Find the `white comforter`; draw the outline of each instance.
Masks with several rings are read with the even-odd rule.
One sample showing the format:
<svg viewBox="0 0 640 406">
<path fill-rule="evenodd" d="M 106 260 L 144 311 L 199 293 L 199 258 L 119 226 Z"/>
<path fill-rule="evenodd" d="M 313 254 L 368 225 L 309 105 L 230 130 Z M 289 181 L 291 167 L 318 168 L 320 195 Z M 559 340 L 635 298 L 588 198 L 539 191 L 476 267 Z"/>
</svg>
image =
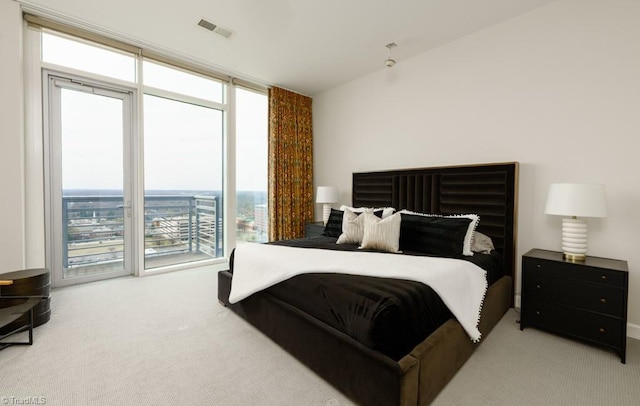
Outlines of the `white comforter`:
<svg viewBox="0 0 640 406">
<path fill-rule="evenodd" d="M 481 334 L 477 327 L 483 300 L 487 289 L 486 273 L 483 269 L 468 261 L 454 259 L 367 252 L 350 252 L 250 243 L 245 243 L 238 245 L 235 251 L 232 284 L 229 301 L 235 303 L 257 292 L 297 275 L 309 273 L 335 273 L 403 279 L 421 282 L 431 287 L 442 299 L 473 341 L 480 341 Z"/>
</svg>

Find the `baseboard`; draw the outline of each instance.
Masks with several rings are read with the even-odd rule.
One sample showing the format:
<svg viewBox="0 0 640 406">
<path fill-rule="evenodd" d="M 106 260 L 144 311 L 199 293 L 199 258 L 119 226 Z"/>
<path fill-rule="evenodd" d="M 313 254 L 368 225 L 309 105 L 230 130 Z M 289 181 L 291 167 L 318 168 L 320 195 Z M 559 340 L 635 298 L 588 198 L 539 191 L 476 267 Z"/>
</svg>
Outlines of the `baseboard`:
<svg viewBox="0 0 640 406">
<path fill-rule="evenodd" d="M 628 337 L 640 340 L 640 325 L 633 324 L 628 322 L 627 327 L 627 337 Z"/>
<path fill-rule="evenodd" d="M 627 325 L 627 337 L 636 339 L 640 340 L 640 325 L 629 323 Z M 518 310 L 516 311 L 520 311 L 521 305 L 521 294 L 516 294 L 514 300 L 514 307 Z"/>
</svg>

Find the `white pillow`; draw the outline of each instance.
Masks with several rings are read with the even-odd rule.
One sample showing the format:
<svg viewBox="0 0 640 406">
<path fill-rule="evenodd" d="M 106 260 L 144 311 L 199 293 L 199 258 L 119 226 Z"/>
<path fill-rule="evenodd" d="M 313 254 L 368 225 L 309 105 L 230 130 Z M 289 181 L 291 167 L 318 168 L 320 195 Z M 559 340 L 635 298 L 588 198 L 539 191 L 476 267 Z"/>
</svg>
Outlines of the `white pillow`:
<svg viewBox="0 0 640 406">
<path fill-rule="evenodd" d="M 361 244 L 364 232 L 364 222 L 365 218 L 363 214 L 359 215 L 348 209 L 345 209 L 343 214 L 342 229 L 342 234 L 338 237 L 337 244 Z"/>
<path fill-rule="evenodd" d="M 407 210 L 403 209 L 398 213 L 436 217 L 455 218 L 459 217 L 468 218 L 472 220 L 469 224 L 463 243 L 463 256 L 473 256 L 472 245 L 473 238 L 475 231 L 480 219 L 477 214 L 466 214 L 444 215 L 434 214 L 420 213 Z"/>
<path fill-rule="evenodd" d="M 488 236 L 477 231 L 473 235 L 472 251 L 481 253 L 486 254 L 490 254 L 492 250 L 495 250 L 495 248 L 491 238 Z"/>
<path fill-rule="evenodd" d="M 390 216 L 391 215 L 395 212 L 395 208 L 391 207 L 371 208 L 361 207 L 357 208 L 351 207 L 344 205 L 340 206 L 340 210 L 344 210 L 343 211 L 347 209 L 355 213 L 361 213 L 368 210 L 375 211 L 382 210 L 382 218 L 385 218 Z"/>
<path fill-rule="evenodd" d="M 390 252 L 395 253 L 399 252 L 399 241 L 400 235 L 401 217 L 400 212 L 383 219 L 378 218 L 376 215 L 370 212 L 366 212 L 359 216 L 364 218 L 364 232 L 362 242 L 360 248 L 364 248 Z"/>
</svg>

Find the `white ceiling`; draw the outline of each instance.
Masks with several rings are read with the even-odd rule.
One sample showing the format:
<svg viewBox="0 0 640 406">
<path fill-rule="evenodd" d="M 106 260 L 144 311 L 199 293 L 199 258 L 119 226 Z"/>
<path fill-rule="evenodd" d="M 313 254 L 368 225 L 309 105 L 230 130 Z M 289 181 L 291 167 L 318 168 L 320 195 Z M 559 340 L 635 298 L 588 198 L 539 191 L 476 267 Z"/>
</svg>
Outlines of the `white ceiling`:
<svg viewBox="0 0 640 406">
<path fill-rule="evenodd" d="M 17 0 L 33 12 L 47 14 L 129 40 L 139 45 L 157 48 L 214 68 L 227 74 L 269 85 L 275 85 L 308 95 L 315 94 L 381 69 L 386 69 L 384 64 L 387 54 L 386 43 L 395 42 L 398 46 L 392 50 L 392 57 L 399 63 L 406 59 L 554 1 L 548 0 L 260 0 Z M 234 31 L 228 40 L 196 25 L 201 18 Z"/>
</svg>

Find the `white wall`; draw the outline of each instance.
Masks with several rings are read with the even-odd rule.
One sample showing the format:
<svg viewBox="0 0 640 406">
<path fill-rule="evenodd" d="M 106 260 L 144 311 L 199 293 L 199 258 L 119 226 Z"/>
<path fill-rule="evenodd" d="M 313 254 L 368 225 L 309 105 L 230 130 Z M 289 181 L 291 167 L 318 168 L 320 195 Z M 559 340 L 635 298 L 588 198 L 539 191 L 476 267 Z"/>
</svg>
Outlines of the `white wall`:
<svg viewBox="0 0 640 406">
<path fill-rule="evenodd" d="M 558 2 L 398 64 L 393 69 L 385 69 L 314 97 L 314 167 L 316 184 L 335 185 L 341 190 L 341 203 L 350 203 L 351 172 L 440 165 L 516 161 L 520 162 L 518 255 L 534 247 L 559 250 L 562 218 L 543 214 L 548 185 L 553 182 L 578 181 L 605 183 L 607 192 L 609 216 L 604 219 L 589 219 L 589 255 L 628 260 L 630 270 L 629 310 L 630 334 L 640 338 L 640 252 L 637 248 L 640 204 L 640 51 L 640 2 L 619 0 L 567 1 Z"/>
<path fill-rule="evenodd" d="M 24 189 L 23 174 L 24 170 L 23 149 L 23 106 L 22 25 L 22 14 L 18 4 L 8 0 L 0 0 L 0 78 L 2 78 L 2 93 L 0 99 L 0 189 L 2 195 L 0 202 L 1 223 L 0 244 L 0 273 L 22 269 L 25 263 L 24 234 Z"/>
</svg>

